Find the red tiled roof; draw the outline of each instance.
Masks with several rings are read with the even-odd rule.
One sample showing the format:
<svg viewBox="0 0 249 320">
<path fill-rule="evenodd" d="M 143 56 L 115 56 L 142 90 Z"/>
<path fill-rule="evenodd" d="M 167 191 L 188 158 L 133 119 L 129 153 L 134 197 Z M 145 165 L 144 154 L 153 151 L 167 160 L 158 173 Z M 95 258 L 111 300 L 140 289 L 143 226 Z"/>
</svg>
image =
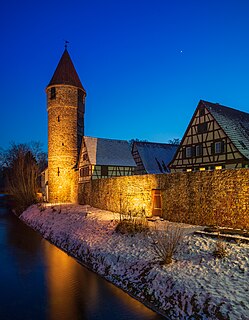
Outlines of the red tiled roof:
<svg viewBox="0 0 249 320">
<path fill-rule="evenodd" d="M 82 85 L 78 75 L 76 71 L 67 49 L 66 48 L 63 54 L 51 79 L 48 85 L 49 86 L 55 85 L 62 84 L 70 85 L 78 87 L 84 90 L 85 92 L 85 90 Z"/>
</svg>

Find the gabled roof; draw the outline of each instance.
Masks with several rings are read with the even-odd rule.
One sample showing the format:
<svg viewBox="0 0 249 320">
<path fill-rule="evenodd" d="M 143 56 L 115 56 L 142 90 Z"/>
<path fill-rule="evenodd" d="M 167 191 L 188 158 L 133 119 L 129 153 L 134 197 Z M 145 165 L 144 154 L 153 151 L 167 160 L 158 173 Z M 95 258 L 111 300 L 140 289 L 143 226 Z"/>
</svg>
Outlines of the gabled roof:
<svg viewBox="0 0 249 320">
<path fill-rule="evenodd" d="M 173 158 L 178 147 L 178 145 L 170 144 L 159 143 L 147 142 L 140 142 L 142 141 L 137 142 L 135 141 L 133 145 L 133 149 L 134 148 L 135 144 L 139 154 L 145 169 L 149 174 L 154 174 L 166 172 L 169 172 L 168 164 Z"/>
<path fill-rule="evenodd" d="M 136 165 L 131 153 L 128 141 L 122 140 L 118 140 L 99 138 L 84 136 L 83 139 L 85 143 L 90 163 L 93 165 L 98 165 L 121 166 L 129 166 L 135 167 Z"/>
<path fill-rule="evenodd" d="M 205 101 L 201 100 L 200 103 L 202 103 L 208 110 L 235 146 L 242 155 L 249 159 L 249 114 L 235 109 L 218 104 L 212 103 Z"/>
<path fill-rule="evenodd" d="M 63 54 L 51 79 L 48 85 L 49 86 L 62 84 L 75 86 L 84 90 L 85 92 L 85 90 L 82 85 L 78 75 L 76 71 L 67 49 L 65 49 Z"/>
</svg>

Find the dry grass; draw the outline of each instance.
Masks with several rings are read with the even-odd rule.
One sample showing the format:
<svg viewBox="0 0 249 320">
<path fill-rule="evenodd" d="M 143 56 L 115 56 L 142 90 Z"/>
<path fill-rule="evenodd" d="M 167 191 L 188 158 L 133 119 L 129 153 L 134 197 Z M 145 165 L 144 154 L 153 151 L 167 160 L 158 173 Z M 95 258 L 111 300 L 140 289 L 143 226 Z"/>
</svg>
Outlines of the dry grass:
<svg viewBox="0 0 249 320">
<path fill-rule="evenodd" d="M 183 229 L 173 225 L 167 225 L 164 230 L 159 230 L 155 229 L 150 235 L 150 239 L 152 240 L 151 245 L 152 243 L 152 250 L 156 258 L 158 258 L 163 265 L 171 263 L 174 255 L 181 244 L 183 240 L 184 234 L 184 233 Z"/>
</svg>

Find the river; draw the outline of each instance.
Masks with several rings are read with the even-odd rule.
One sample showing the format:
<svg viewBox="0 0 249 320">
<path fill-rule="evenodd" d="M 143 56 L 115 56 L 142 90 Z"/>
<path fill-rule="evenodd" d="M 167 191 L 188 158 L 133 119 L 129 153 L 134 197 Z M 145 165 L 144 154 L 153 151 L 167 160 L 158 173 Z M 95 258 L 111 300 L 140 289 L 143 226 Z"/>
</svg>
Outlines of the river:
<svg viewBox="0 0 249 320">
<path fill-rule="evenodd" d="M 81 265 L 72 258 L 51 244 L 22 222 L 9 210 L 5 207 L 0 207 L 0 320 L 7 320 L 82 320 L 129 320 L 155 320 L 164 319 L 116 287 Z"/>
</svg>

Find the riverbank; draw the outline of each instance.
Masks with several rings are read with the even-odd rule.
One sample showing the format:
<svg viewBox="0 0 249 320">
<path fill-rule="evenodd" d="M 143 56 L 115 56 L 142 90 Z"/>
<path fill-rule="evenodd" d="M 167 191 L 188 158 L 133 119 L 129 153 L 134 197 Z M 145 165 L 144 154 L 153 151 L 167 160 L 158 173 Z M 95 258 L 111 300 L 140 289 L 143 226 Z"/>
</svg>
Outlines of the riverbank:
<svg viewBox="0 0 249 320">
<path fill-rule="evenodd" d="M 214 258 L 213 253 L 217 240 L 193 234 L 193 232 L 201 228 L 180 224 L 186 234 L 181 248 L 175 256 L 173 263 L 167 266 L 162 266 L 156 261 L 152 250 L 151 241 L 146 234 L 126 235 L 118 234 L 114 231 L 120 215 L 113 213 L 85 206 L 67 205 L 50 207 L 33 206 L 28 209 L 19 217 L 33 228 L 40 232 L 44 237 L 79 260 L 97 273 L 147 304 L 167 315 L 171 319 L 249 319 L 249 285 L 248 281 L 249 271 L 249 244 L 226 243 L 227 255 L 224 259 Z M 163 221 L 150 222 L 151 227 L 163 228 L 169 222 Z"/>
</svg>

